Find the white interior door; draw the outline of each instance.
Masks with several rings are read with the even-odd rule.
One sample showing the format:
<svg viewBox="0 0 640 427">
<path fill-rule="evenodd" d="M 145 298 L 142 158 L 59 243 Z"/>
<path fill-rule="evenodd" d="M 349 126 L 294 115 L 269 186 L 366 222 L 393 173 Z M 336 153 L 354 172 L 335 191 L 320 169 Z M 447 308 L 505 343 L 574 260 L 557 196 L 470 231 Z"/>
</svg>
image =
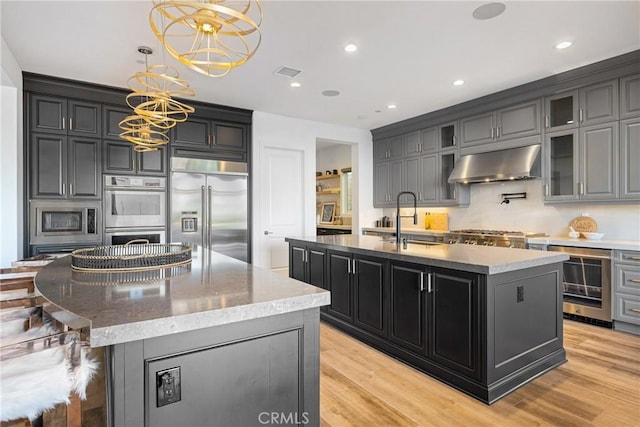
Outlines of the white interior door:
<svg viewBox="0 0 640 427">
<path fill-rule="evenodd" d="M 283 271 L 288 269 L 288 246 L 283 237 L 304 235 L 304 202 L 303 191 L 304 173 L 303 150 L 298 150 L 269 147 L 265 147 L 260 166 L 260 209 L 256 214 L 260 225 L 258 237 L 262 240 L 259 245 L 262 251 L 260 266 Z"/>
</svg>

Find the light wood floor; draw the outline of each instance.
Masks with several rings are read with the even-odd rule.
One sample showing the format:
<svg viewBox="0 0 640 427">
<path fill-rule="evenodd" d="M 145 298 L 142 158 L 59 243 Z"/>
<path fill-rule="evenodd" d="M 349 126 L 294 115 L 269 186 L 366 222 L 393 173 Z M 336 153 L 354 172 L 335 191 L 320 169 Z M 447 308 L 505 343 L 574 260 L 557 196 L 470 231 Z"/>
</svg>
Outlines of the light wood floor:
<svg viewBox="0 0 640 427">
<path fill-rule="evenodd" d="M 543 375 L 490 406 L 486 405 L 355 340 L 326 324 L 321 323 L 321 374 L 320 385 L 321 427 L 366 426 L 601 426 L 605 427 L 640 426 L 640 337 L 572 321 L 564 320 L 564 341 L 568 362 L 556 369 Z"/>
</svg>

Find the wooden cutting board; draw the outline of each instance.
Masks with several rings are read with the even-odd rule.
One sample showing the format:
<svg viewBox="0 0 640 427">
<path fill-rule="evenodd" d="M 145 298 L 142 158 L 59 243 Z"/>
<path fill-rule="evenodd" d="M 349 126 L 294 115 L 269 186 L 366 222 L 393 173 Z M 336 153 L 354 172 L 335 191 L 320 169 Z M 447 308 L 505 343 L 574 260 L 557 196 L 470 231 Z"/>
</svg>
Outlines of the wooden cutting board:
<svg viewBox="0 0 640 427">
<path fill-rule="evenodd" d="M 584 232 L 595 232 L 597 229 L 597 222 L 590 217 L 585 216 L 581 216 L 573 219 L 570 223 L 570 225 L 575 231 L 583 233 Z"/>
</svg>

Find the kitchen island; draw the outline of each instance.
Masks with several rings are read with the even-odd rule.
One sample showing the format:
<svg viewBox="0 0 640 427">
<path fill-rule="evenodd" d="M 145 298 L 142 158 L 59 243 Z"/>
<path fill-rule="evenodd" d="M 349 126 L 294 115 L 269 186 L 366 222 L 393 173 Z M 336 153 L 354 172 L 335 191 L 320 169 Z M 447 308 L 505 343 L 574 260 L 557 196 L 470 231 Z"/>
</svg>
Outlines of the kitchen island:
<svg viewBox="0 0 640 427">
<path fill-rule="evenodd" d="M 193 251 L 193 261 L 186 266 L 135 273 L 100 273 L 71 271 L 71 256 L 59 259 L 44 267 L 35 278 L 36 286 L 45 298 L 66 313 L 72 325 L 88 325 L 90 346 L 105 348 L 108 385 L 108 426 L 257 425 L 276 414 L 281 419 L 307 420 L 314 425 L 319 425 L 319 308 L 331 300 L 328 292 L 211 251 L 199 248 Z"/>
<path fill-rule="evenodd" d="M 289 237 L 289 272 L 291 277 L 331 291 L 331 304 L 321 310 L 321 319 L 361 340 L 486 403 L 492 403 L 538 376 L 567 361 L 563 344 L 562 309 L 562 262 L 569 258 L 565 254 L 517 249 L 467 245 L 423 244 L 398 244 L 374 236 L 344 236 Z"/>
</svg>

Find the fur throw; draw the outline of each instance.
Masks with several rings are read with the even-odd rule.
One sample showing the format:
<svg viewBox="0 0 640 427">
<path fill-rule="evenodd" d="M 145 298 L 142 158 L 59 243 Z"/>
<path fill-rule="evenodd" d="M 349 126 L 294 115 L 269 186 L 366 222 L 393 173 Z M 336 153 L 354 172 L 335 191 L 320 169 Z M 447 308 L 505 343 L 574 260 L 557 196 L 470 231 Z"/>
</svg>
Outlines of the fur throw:
<svg viewBox="0 0 640 427">
<path fill-rule="evenodd" d="M 69 346 L 60 346 L 39 351 L 10 359 L 4 360 L 0 366 L 0 421 L 6 421 L 24 417 L 34 419 L 43 412 L 61 403 L 69 403 L 70 392 L 76 392 L 82 400 L 86 399 L 86 388 L 98 367 L 98 363 L 89 357 L 85 348 L 81 348 L 81 363 L 76 367 L 71 366 L 68 355 Z"/>
</svg>

